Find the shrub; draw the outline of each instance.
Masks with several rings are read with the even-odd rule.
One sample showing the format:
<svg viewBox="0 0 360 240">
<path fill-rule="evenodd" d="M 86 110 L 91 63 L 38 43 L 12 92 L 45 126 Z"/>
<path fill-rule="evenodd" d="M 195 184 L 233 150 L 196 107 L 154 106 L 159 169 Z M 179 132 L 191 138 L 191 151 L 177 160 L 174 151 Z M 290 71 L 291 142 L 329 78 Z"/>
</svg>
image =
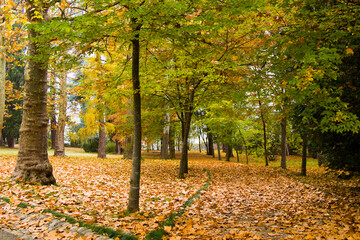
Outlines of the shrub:
<svg viewBox="0 0 360 240">
<path fill-rule="evenodd" d="M 106 145 L 106 153 L 112 153 L 116 152 L 116 143 L 114 142 L 109 141 Z"/>
<path fill-rule="evenodd" d="M 83 143 L 83 146 L 82 146 L 85 152 L 97 152 L 98 150 L 99 138 L 97 137 L 92 137 L 87 140 L 87 141 Z"/>
</svg>

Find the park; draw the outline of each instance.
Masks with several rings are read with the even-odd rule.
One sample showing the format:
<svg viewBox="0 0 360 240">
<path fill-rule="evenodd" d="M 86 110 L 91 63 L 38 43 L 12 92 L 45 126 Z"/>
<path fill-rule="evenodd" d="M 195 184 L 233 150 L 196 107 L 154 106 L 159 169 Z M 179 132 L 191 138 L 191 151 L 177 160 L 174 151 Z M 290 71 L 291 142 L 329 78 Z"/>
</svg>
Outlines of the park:
<svg viewBox="0 0 360 240">
<path fill-rule="evenodd" d="M 233 239 L 360 239 L 360 134 L 360 44 L 360 3 L 356 0 L 336 1 L 332 0 L 282 1 L 262 0 L 183 0 L 0 0 L 0 237 L 8 239 Z"/>
</svg>

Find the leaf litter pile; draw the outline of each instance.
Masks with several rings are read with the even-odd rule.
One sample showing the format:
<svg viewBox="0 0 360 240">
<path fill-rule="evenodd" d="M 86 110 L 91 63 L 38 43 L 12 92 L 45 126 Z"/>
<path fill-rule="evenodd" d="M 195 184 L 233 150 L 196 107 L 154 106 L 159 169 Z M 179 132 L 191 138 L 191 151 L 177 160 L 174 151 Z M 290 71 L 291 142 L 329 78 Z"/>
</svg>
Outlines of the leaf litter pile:
<svg viewBox="0 0 360 240">
<path fill-rule="evenodd" d="M 11 199 L 8 205 L 0 201 L 0 225 L 9 228 L 26 228 L 36 236 L 45 238 L 42 223 L 27 222 L 19 224 L 19 219 L 12 217 L 11 213 L 19 203 L 25 203 L 36 207 L 21 209 L 24 214 L 50 209 L 81 221 L 131 233 L 142 239 L 151 231 L 156 229 L 168 216 L 181 210 L 184 203 L 202 187 L 208 179 L 206 168 L 211 175 L 211 184 L 179 217 L 175 218 L 173 226 L 166 226 L 164 239 L 360 239 L 360 201 L 358 188 L 359 182 L 351 182 L 354 186 L 345 187 L 344 182 L 330 181 L 331 176 L 318 169 L 302 180 L 311 183 L 306 184 L 274 168 L 218 161 L 204 155 L 192 154 L 189 163 L 189 173 L 185 179 L 177 179 L 178 160 L 146 160 L 142 162 L 140 212 L 132 214 L 126 212 L 131 166 L 131 161 L 118 158 L 104 159 L 72 157 L 62 158 L 50 157 L 58 186 L 42 186 L 11 183 L 8 179 L 15 165 L 16 156 L 1 156 L 0 187 L 0 197 Z M 63 233 L 52 239 L 74 239 L 69 235 Z"/>
</svg>

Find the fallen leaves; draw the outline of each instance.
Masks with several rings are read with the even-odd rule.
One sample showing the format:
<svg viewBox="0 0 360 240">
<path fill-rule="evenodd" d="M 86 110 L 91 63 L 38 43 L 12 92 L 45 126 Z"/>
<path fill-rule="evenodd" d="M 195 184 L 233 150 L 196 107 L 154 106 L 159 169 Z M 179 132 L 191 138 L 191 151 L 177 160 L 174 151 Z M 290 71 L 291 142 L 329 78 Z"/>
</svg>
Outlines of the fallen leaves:
<svg viewBox="0 0 360 240">
<path fill-rule="evenodd" d="M 0 225 L 13 227 L 12 223 L 17 223 L 19 227 L 26 227 L 42 239 L 73 239 L 66 230 L 70 227 L 65 226 L 60 231 L 52 232 L 43 227 L 54 218 L 50 215 L 39 222 L 20 220 L 12 215 L 18 203 L 23 202 L 36 207 L 21 209 L 23 215 L 40 214 L 45 209 L 52 209 L 87 223 L 92 223 L 135 234 L 140 238 L 144 238 L 150 231 L 157 229 L 167 216 L 180 210 L 185 202 L 199 190 L 206 182 L 207 176 L 203 169 L 205 168 L 211 173 L 212 181 L 209 188 L 202 190 L 200 198 L 195 198 L 193 204 L 187 207 L 183 215 L 175 219 L 175 226 L 163 226 L 168 239 L 320 239 L 332 236 L 336 239 L 359 239 L 360 226 L 359 193 L 348 190 L 358 187 L 356 182 L 335 181 L 333 176 L 326 174 L 323 169 L 310 169 L 307 179 L 312 185 L 304 184 L 274 169 L 265 167 L 218 161 L 203 155 L 190 155 L 190 175 L 184 180 L 176 179 L 178 161 L 162 160 L 145 160 L 142 164 L 140 213 L 128 214 L 126 210 L 131 168 L 131 161 L 114 158 L 103 160 L 93 158 L 61 158 L 51 157 L 58 186 L 45 186 L 14 184 L 7 181 L 15 164 L 15 157 L 1 156 L 0 187 L 1 197 L 11 198 L 11 203 L 2 204 L 0 210 Z"/>
</svg>

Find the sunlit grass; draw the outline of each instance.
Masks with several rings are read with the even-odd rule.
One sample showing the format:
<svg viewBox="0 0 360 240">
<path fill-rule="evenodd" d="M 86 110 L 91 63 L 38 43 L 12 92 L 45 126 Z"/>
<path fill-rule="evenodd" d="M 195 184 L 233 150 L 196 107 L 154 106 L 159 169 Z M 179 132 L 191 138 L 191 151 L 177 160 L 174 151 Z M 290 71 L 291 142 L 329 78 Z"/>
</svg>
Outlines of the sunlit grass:
<svg viewBox="0 0 360 240">
<path fill-rule="evenodd" d="M 97 157 L 97 153 L 87 153 L 81 148 L 66 147 L 65 150 L 65 154 L 68 156 L 89 157 Z M 0 155 L 13 155 L 13 156 L 18 154 L 19 149 L 18 147 L 12 148 L 11 148 L 0 146 Z M 107 157 L 110 158 L 117 158 L 122 157 L 122 155 L 112 154 L 107 154 Z M 48 149 L 48 155 L 50 156 L 54 155 L 54 150 L 52 149 Z"/>
</svg>

